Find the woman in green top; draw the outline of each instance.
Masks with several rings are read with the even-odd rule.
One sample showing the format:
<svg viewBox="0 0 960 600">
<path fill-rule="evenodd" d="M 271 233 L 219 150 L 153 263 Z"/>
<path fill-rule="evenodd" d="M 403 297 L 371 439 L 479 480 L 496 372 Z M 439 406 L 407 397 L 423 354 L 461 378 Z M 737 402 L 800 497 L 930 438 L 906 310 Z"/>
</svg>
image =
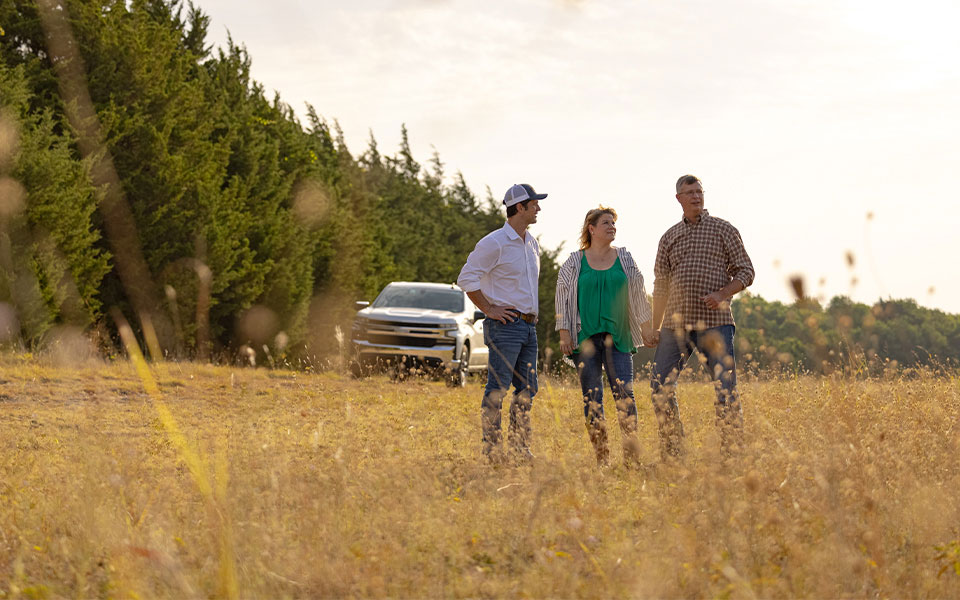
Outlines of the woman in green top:
<svg viewBox="0 0 960 600">
<path fill-rule="evenodd" d="M 625 248 L 612 246 L 616 233 L 616 210 L 601 206 L 587 212 L 580 236 L 580 250 L 572 253 L 559 271 L 556 295 L 557 319 L 561 351 L 566 355 L 571 355 L 577 367 L 584 399 L 584 413 L 590 439 L 594 447 L 598 464 L 605 465 L 610 461 L 603 407 L 602 368 L 606 373 L 616 403 L 623 440 L 625 463 L 639 463 L 638 446 L 635 433 L 637 429 L 637 410 L 633 392 L 633 372 L 632 355 L 640 344 L 654 345 L 651 312 L 641 273 L 631 255 Z"/>
</svg>

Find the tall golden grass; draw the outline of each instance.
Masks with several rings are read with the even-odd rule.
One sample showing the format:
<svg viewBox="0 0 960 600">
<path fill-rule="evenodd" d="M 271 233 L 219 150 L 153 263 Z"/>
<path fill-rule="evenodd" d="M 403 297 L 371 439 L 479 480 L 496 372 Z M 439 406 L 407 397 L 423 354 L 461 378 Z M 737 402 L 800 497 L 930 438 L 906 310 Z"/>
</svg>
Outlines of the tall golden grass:
<svg viewBox="0 0 960 600">
<path fill-rule="evenodd" d="M 151 372 L 159 387 L 149 395 L 131 364 L 103 364 L 58 368 L 21 355 L 0 358 L 0 597 L 525 597 L 958 597 L 960 585 L 960 379 L 948 376 L 863 380 L 805 377 L 743 382 L 747 448 L 734 461 L 720 458 L 709 384 L 686 383 L 679 393 L 689 455 L 679 464 L 660 464 L 648 388 L 638 381 L 641 451 L 648 467 L 597 469 L 584 427 L 578 388 L 548 379 L 534 403 L 533 465 L 493 468 L 480 459 L 478 382 L 461 391 L 418 379 L 395 385 L 383 377 L 357 381 L 337 375 L 171 363 Z M 610 426 L 613 448 L 619 448 L 618 428 Z"/>
</svg>

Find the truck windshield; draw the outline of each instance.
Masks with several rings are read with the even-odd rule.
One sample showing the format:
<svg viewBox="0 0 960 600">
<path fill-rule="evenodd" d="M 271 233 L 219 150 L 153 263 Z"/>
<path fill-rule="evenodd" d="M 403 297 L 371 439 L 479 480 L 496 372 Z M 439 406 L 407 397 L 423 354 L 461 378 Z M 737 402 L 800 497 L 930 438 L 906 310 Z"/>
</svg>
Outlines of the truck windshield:
<svg viewBox="0 0 960 600">
<path fill-rule="evenodd" d="M 414 308 L 455 312 L 462 312 L 464 308 L 464 295 L 461 291 L 452 289 L 421 288 L 413 287 L 387 286 L 372 304 L 373 308 L 397 307 Z"/>
</svg>

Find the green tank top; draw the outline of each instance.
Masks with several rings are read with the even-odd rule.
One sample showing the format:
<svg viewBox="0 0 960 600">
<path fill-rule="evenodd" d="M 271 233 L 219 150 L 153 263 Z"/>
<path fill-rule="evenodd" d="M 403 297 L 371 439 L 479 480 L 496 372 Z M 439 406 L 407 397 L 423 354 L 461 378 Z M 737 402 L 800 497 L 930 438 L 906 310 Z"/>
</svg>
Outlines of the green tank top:
<svg viewBox="0 0 960 600">
<path fill-rule="evenodd" d="M 590 267 L 585 255 L 582 255 L 580 271 L 578 279 L 578 308 L 581 326 L 577 341 L 578 346 L 586 339 L 598 333 L 612 333 L 615 348 L 622 352 L 634 352 L 629 317 L 629 299 L 628 280 L 618 256 L 613 265 L 606 270 L 596 270 Z"/>
</svg>

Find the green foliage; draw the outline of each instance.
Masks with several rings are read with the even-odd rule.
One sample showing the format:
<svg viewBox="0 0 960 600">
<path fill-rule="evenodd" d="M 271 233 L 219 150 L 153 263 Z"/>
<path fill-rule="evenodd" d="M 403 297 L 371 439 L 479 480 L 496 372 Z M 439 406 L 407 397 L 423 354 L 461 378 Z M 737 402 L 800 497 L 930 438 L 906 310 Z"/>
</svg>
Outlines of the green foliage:
<svg viewBox="0 0 960 600">
<path fill-rule="evenodd" d="M 268 102 L 261 87 L 250 80 L 247 53 L 233 45 L 211 58 L 204 41 L 208 19 L 192 6 L 185 19 L 179 2 L 145 1 L 131 3 L 86 1 L 68 3 L 72 27 L 86 67 L 87 85 L 98 116 L 105 148 L 110 154 L 135 219 L 141 247 L 159 295 L 164 287 L 172 294 L 171 310 L 183 317 L 179 339 L 188 348 L 195 346 L 198 322 L 195 318 L 200 292 L 198 267 L 207 266 L 212 274 L 209 307 L 210 332 L 218 348 L 244 342 L 234 330 L 239 313 L 260 303 L 273 310 L 290 339 L 302 336 L 313 285 L 311 262 L 314 241 L 290 211 L 295 182 L 317 161 L 316 138 L 305 135 L 288 108 L 277 99 Z M 63 112 L 59 98 L 43 96 L 52 77 L 36 18 L 30 18 L 8 39 L 18 47 L 3 45 L 4 54 L 26 65 L 44 65 L 48 77 L 35 77 L 31 101 L 49 104 L 48 110 Z M 117 272 L 109 272 L 103 282 L 95 281 L 102 304 L 124 308 L 129 304 Z M 36 15 L 32 2 L 15 3 L 17 14 Z M 8 14 L 10 6 L 4 5 L 0 15 Z"/>
<path fill-rule="evenodd" d="M 804 299 L 789 305 L 778 302 L 768 302 L 759 297 L 745 294 L 733 303 L 737 332 L 738 361 L 753 369 L 786 368 L 821 373 L 840 371 L 855 374 L 880 373 L 886 369 L 945 364 L 960 362 L 960 315 L 950 315 L 937 310 L 920 307 L 912 300 L 882 300 L 871 306 L 854 302 L 845 297 L 834 297 L 825 309 L 815 300 Z"/>
<path fill-rule="evenodd" d="M 5 127 L 17 132 L 15 145 L 0 150 L 10 154 L 9 171 L 0 163 L 0 178 L 6 177 L 0 231 L 3 241 L 0 262 L 0 300 L 16 307 L 22 336 L 30 344 L 37 342 L 55 324 L 64 324 L 85 327 L 93 323 L 100 310 L 99 284 L 109 269 L 108 254 L 96 247 L 100 234 L 91 224 L 97 198 L 90 180 L 88 165 L 74 156 L 71 147 L 73 140 L 50 109 L 31 109 L 25 66 L 21 65 L 10 69 L 0 61 L 0 117 Z"/>
<path fill-rule="evenodd" d="M 556 319 L 555 294 L 557 278 L 560 265 L 557 259 L 561 248 L 549 249 L 541 247 L 541 264 L 538 294 L 539 298 L 539 320 L 536 327 L 541 357 L 551 356 L 550 363 L 555 362 L 561 358 L 559 347 L 559 337 L 556 331 Z"/>
<path fill-rule="evenodd" d="M 318 151 L 326 155 L 331 151 L 318 149 L 318 137 L 305 134 L 289 108 L 276 99 L 268 101 L 262 88 L 249 78 L 250 62 L 246 52 L 231 43 L 226 52 L 221 50 L 217 59 L 205 64 L 215 85 L 213 93 L 222 107 L 217 135 L 224 141 L 227 159 L 224 170 L 217 175 L 223 217 L 213 219 L 207 231 L 216 229 L 234 215 L 235 228 L 224 227 L 217 235 L 208 235 L 207 244 L 223 248 L 228 255 L 231 249 L 244 248 L 246 255 L 241 258 L 242 269 L 235 263 L 211 267 L 215 273 L 234 274 L 233 280 L 221 276 L 213 290 L 218 303 L 211 316 L 217 334 L 229 331 L 238 312 L 255 304 L 265 305 L 280 317 L 280 327 L 297 341 L 302 337 L 312 288 L 311 258 L 313 245 L 307 230 L 292 212 L 297 180 L 317 172 Z M 248 341 L 234 336 L 234 340 L 241 343 Z"/>
</svg>

